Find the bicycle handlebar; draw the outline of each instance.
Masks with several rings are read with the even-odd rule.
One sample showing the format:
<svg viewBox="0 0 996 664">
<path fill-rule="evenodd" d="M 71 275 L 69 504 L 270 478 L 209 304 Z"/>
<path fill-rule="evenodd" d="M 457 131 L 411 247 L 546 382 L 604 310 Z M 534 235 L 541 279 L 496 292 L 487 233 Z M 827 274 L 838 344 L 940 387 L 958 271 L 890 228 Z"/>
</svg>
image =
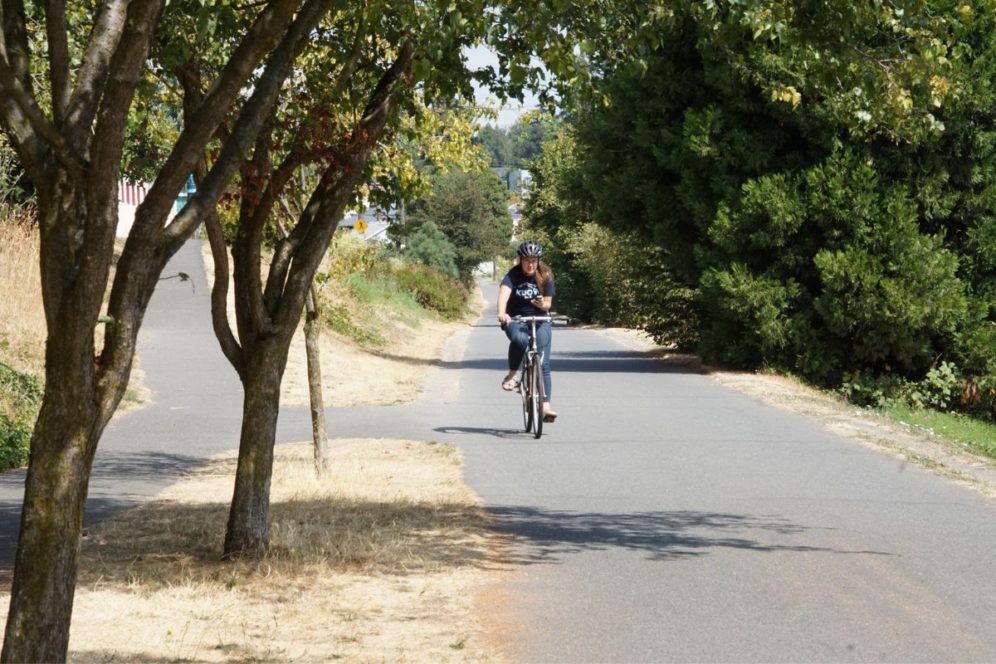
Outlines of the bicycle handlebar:
<svg viewBox="0 0 996 664">
<path fill-rule="evenodd" d="M 511 317 L 511 321 L 518 322 L 551 322 L 553 317 L 549 316 L 520 316 Z"/>
</svg>

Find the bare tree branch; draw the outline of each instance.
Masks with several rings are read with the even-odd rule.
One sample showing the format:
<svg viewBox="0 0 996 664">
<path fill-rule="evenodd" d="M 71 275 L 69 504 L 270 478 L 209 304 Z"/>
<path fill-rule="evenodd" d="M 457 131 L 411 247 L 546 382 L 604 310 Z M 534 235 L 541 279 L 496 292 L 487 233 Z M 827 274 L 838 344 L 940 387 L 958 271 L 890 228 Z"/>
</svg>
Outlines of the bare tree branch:
<svg viewBox="0 0 996 664">
<path fill-rule="evenodd" d="M 336 91 L 340 91 L 354 74 L 358 64 L 359 58 L 362 53 L 362 47 L 365 34 L 363 17 L 361 17 L 358 22 L 356 33 L 354 39 L 350 53 L 342 69 L 334 82 L 333 87 Z"/>
<path fill-rule="evenodd" d="M 237 284 L 238 294 L 247 304 L 248 321 L 240 321 L 259 334 L 266 334 L 272 329 L 271 310 L 267 303 L 265 294 L 259 295 L 262 291 L 261 262 L 260 252 L 263 242 L 263 233 L 274 202 L 272 177 L 253 177 L 244 176 L 244 186 L 248 188 L 256 181 L 265 181 L 266 185 L 263 190 L 243 196 L 239 222 L 244 225 L 243 231 L 245 239 L 236 243 L 237 250 L 242 254 L 237 261 L 240 279 Z M 273 126 L 269 126 L 258 136 L 252 162 L 248 166 L 257 174 L 261 172 L 269 159 L 269 146 Z"/>
<path fill-rule="evenodd" d="M 31 56 L 27 36 L 26 18 L 23 0 L 0 0 L 0 28 L 2 28 L 2 42 L 0 42 L 0 55 L 9 65 L 15 78 L 19 80 L 28 94 L 32 94 L 32 84 L 30 76 L 30 60 Z"/>
<path fill-rule="evenodd" d="M 119 166 L 123 149 L 123 136 L 131 103 L 151 44 L 153 30 L 165 0 L 132 0 L 128 8 L 128 39 L 120 41 L 107 68 L 107 78 L 98 108 L 97 121 L 93 131 L 93 144 L 90 170 L 92 178 L 104 181 L 91 182 L 92 191 L 111 191 L 115 188 L 109 185 L 119 179 Z"/>
<path fill-rule="evenodd" d="M 205 219 L 205 225 L 214 263 L 215 275 L 211 298 L 212 325 L 223 352 L 240 377 L 244 378 L 245 362 L 243 349 L 233 333 L 227 312 L 227 301 L 229 281 L 229 266 L 228 253 L 221 224 L 217 214 L 208 214 Z"/>
<path fill-rule="evenodd" d="M 36 141 L 41 141 L 45 143 L 55 158 L 61 163 L 76 177 L 82 178 L 83 168 L 82 160 L 72 153 L 68 147 L 64 138 L 46 117 L 30 95 L 7 62 L 0 60 L 0 91 L 4 96 L 4 102 L 0 105 L 0 109 L 4 114 L 4 118 L 15 134 L 15 139 L 27 149 L 30 144 L 31 148 L 24 156 L 31 159 L 25 164 L 28 169 L 40 169 L 42 154 Z M 44 186 L 44 182 L 32 177 L 37 186 Z"/>
</svg>

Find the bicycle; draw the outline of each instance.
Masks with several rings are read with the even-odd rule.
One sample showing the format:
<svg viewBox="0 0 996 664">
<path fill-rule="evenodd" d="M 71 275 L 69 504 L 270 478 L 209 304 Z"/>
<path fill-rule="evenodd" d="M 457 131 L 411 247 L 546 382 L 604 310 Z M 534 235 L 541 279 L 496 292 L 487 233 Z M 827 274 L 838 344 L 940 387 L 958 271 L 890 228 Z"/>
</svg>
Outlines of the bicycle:
<svg viewBox="0 0 996 664">
<path fill-rule="evenodd" d="M 518 389 L 522 399 L 524 424 L 526 433 L 532 432 L 536 439 L 541 438 L 544 418 L 543 413 L 544 387 L 542 372 L 542 356 L 538 349 L 537 343 L 536 328 L 537 323 L 553 321 L 550 316 L 517 316 L 512 318 L 513 322 L 530 323 L 530 344 L 526 352 L 522 366 Z"/>
</svg>

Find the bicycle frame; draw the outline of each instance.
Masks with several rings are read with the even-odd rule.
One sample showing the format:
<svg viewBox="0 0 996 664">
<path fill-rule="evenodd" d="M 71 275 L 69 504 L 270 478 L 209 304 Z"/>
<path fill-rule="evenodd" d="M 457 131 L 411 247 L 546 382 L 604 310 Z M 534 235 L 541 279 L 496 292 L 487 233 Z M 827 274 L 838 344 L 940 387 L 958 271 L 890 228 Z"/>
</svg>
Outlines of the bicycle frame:
<svg viewBox="0 0 996 664">
<path fill-rule="evenodd" d="M 539 438 L 542 434 L 543 412 L 542 354 L 538 350 L 536 329 L 537 323 L 553 321 L 550 316 L 518 316 L 511 319 L 515 322 L 528 323 L 530 340 L 522 366 L 521 375 L 519 383 L 519 391 L 523 399 L 523 411 L 524 423 L 526 432 L 532 432 L 535 438 Z"/>
</svg>

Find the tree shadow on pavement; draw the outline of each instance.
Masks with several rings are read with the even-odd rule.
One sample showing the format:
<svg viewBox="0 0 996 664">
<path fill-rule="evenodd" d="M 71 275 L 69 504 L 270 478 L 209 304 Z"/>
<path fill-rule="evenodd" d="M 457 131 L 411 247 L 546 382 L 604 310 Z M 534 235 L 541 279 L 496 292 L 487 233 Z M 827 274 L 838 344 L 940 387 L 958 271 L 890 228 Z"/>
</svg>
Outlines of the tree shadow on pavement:
<svg viewBox="0 0 996 664">
<path fill-rule="evenodd" d="M 272 503 L 271 550 L 261 561 L 221 561 L 222 544 L 229 507 L 228 503 L 190 504 L 156 500 L 144 503 L 85 529 L 79 583 L 119 584 L 123 588 L 142 580 L 151 585 L 176 585 L 194 580 L 211 581 L 232 573 L 236 576 L 255 573 L 259 566 L 273 571 L 280 563 L 288 576 L 296 566 L 312 569 L 316 565 L 327 571 L 357 570 L 403 576 L 446 567 L 490 569 L 495 565 L 488 543 L 483 537 L 490 521 L 478 506 L 452 502 L 374 502 L 339 498 L 332 500 L 295 500 Z M 12 577 L 12 562 L 0 566 L 0 583 L 9 585 Z"/>
<path fill-rule="evenodd" d="M 525 432 L 523 428 L 515 429 L 504 429 L 480 427 L 444 426 L 435 428 L 432 431 L 448 434 L 463 434 L 486 435 L 504 439 L 515 439 L 532 435 Z"/>
<path fill-rule="evenodd" d="M 496 506 L 488 511 L 498 519 L 497 530 L 509 539 L 508 563 L 521 565 L 558 563 L 567 555 L 589 551 L 620 549 L 645 553 L 650 560 L 671 561 L 703 556 L 721 549 L 735 549 L 760 553 L 783 552 L 818 552 L 836 554 L 895 555 L 887 552 L 863 550 L 844 550 L 789 542 L 790 538 L 820 529 L 799 526 L 779 517 L 730 514 L 693 511 L 661 511 L 626 513 L 609 513 L 544 510 L 530 507 Z"/>
<path fill-rule="evenodd" d="M 555 349 L 551 357 L 551 365 L 554 372 L 649 374 L 703 374 L 708 372 L 700 366 L 683 358 L 662 358 L 651 352 L 625 351 L 581 351 L 559 352 Z M 507 361 L 503 353 L 492 358 L 465 359 L 460 361 L 439 362 L 438 366 L 445 369 L 474 369 L 500 371 L 507 367 Z"/>
<path fill-rule="evenodd" d="M 205 459 L 187 455 L 149 452 L 109 452 L 100 450 L 90 478 L 91 487 L 87 501 L 85 515 L 85 527 L 89 527 L 120 512 L 137 506 L 166 486 L 205 464 Z M 9 473 L 4 479 L 6 484 L 0 504 L 0 583 L 8 579 L 12 571 L 20 528 L 20 518 L 23 499 L 23 473 Z M 101 482 L 110 483 L 112 494 L 100 491 Z"/>
<path fill-rule="evenodd" d="M 162 486 L 182 477 L 205 464 L 205 458 L 189 455 L 155 452 L 122 452 L 101 450 L 98 454 L 91 476 L 91 481 L 102 479 L 107 480 L 113 479 L 116 485 L 115 493 L 120 493 L 120 484 L 136 483 L 133 488 L 138 488 L 152 481 Z M 139 493 L 147 494 L 151 492 L 146 490 Z"/>
</svg>

